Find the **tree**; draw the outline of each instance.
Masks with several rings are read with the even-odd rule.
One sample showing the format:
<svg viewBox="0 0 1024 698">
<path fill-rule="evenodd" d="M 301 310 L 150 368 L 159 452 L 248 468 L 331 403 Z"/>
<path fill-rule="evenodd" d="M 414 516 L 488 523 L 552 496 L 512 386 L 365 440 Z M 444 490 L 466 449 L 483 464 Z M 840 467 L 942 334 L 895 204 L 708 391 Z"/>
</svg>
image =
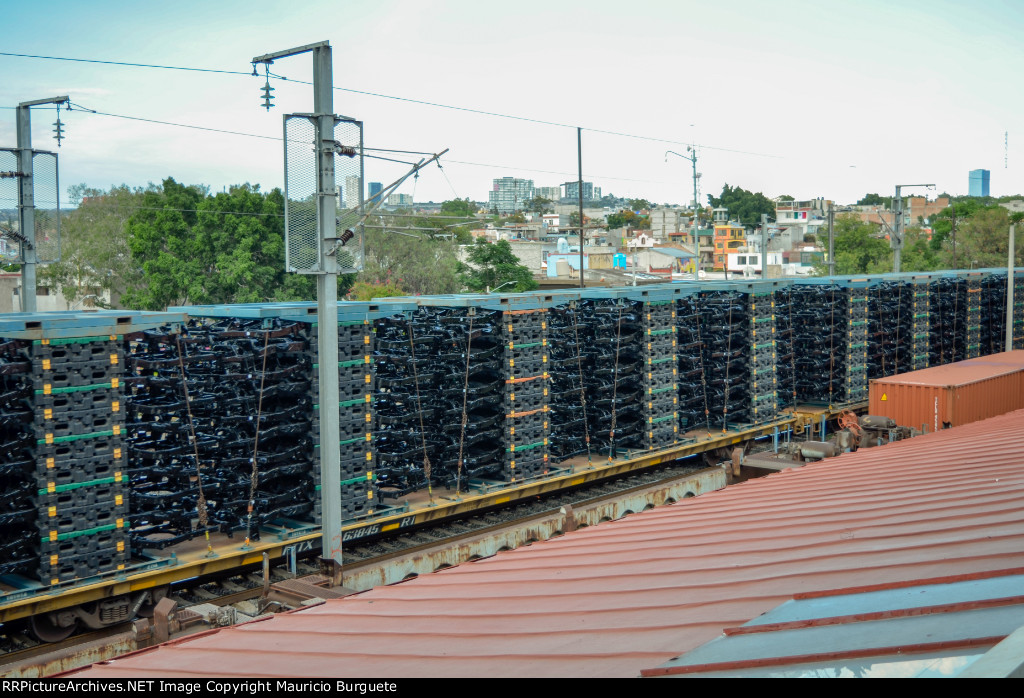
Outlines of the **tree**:
<svg viewBox="0 0 1024 698">
<path fill-rule="evenodd" d="M 366 235 L 366 254 L 364 270 L 359 274 L 359 281 L 371 285 L 393 284 L 406 294 L 419 295 L 457 293 L 463 285 L 457 275 L 459 264 L 457 256 L 457 243 L 448 239 L 416 234 L 400 234 L 377 228 L 368 228 Z"/>
<path fill-rule="evenodd" d="M 792 202 L 796 200 L 792 195 L 784 194 L 776 198 L 780 202 Z"/>
<path fill-rule="evenodd" d="M 876 193 L 869 193 L 859 200 L 856 205 L 881 206 L 885 209 L 889 209 L 890 200 L 888 197 L 884 197 Z"/>
<path fill-rule="evenodd" d="M 476 244 L 469 250 L 468 259 L 471 265 L 459 264 L 459 274 L 462 281 L 472 291 L 486 291 L 490 289 L 497 289 L 507 283 L 503 290 L 507 292 L 520 292 L 537 289 L 538 285 L 529 269 L 519 262 L 508 241 L 504 240 L 491 244 L 479 238 Z"/>
<path fill-rule="evenodd" d="M 128 286 L 141 282 L 141 270 L 131 255 L 127 239 L 126 222 L 142 203 L 144 192 L 141 188 L 132 189 L 124 185 L 105 191 L 81 184 L 68 187 L 69 200 L 76 207 L 63 214 L 62 225 L 61 261 L 40 267 L 39 276 L 50 286 L 57 287 L 69 302 L 73 303 L 90 295 L 101 295 L 108 291 L 114 304 Z M 95 305 L 105 304 L 97 299 Z"/>
<path fill-rule="evenodd" d="M 996 205 L 976 210 L 962 225 L 958 223 L 957 238 L 959 266 L 965 268 L 1005 267 L 1007 263 L 1008 241 L 1008 234 L 1010 222 L 1009 212 L 1003 207 Z M 1024 263 L 1024 250 L 1019 246 L 1015 246 L 1015 266 Z M 947 249 L 947 258 L 952 262 L 951 241 Z"/>
<path fill-rule="evenodd" d="M 448 216 L 457 216 L 472 217 L 476 214 L 477 208 L 476 203 L 467 199 L 456 199 L 443 202 L 440 210 L 441 214 Z"/>
<path fill-rule="evenodd" d="M 875 226 L 861 221 L 856 215 L 847 214 L 836 217 L 834 231 L 835 272 L 838 275 L 887 272 L 892 270 L 892 252 L 887 241 L 880 237 Z M 827 261 L 815 266 L 815 273 L 821 275 L 829 273 Z"/>
<path fill-rule="evenodd" d="M 708 196 L 710 204 L 714 207 L 726 207 L 731 215 L 743 225 L 751 227 L 760 225 L 760 217 L 763 213 L 773 217 L 775 213 L 775 204 L 761 193 L 754 193 L 738 187 L 734 188 L 725 183 L 720 197 Z"/>
<path fill-rule="evenodd" d="M 406 291 L 398 284 L 388 282 L 380 283 L 372 283 L 365 281 L 357 281 L 352 287 L 348 295 L 351 300 L 362 301 L 369 301 L 376 298 L 402 296 L 406 295 Z"/>
<path fill-rule="evenodd" d="M 629 209 L 633 211 L 649 210 L 655 206 L 645 199 L 639 198 L 629 200 Z"/>
<path fill-rule="evenodd" d="M 171 305 L 308 300 L 315 297 L 315 281 L 311 276 L 287 273 L 284 265 L 283 195 L 279 189 L 263 194 L 257 185 L 243 184 L 211 197 L 204 186 L 185 186 L 168 177 L 162 184 L 143 193 L 141 207 L 127 220 L 127 241 L 133 264 L 142 269 L 142 275 L 127 287 L 121 300 L 130 307 L 161 309 Z M 354 280 L 353 275 L 339 275 L 339 294 L 346 293 Z"/>
<path fill-rule="evenodd" d="M 630 209 L 625 209 L 610 215 L 606 219 L 607 229 L 612 230 L 621 228 L 632 229 L 650 229 L 651 225 L 649 216 L 640 216 Z"/>
<path fill-rule="evenodd" d="M 554 210 L 551 208 L 552 200 L 541 196 L 536 196 L 525 203 L 526 210 L 531 212 L 541 214 L 550 213 Z"/>
</svg>

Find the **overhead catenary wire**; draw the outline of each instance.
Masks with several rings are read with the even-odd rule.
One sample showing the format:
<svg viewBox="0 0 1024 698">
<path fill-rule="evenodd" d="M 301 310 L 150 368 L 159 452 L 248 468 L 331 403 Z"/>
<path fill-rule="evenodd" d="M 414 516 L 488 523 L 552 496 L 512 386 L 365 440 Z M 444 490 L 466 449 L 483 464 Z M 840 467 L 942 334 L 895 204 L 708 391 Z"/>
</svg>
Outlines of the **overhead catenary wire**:
<svg viewBox="0 0 1024 698">
<path fill-rule="evenodd" d="M 590 132 L 652 142 L 699 147 L 703 149 L 776 159 L 785 159 L 783 156 L 703 144 L 699 144 L 666 138 L 584 126 L 469 107 L 447 104 L 334 85 L 333 90 L 449 110 L 560 128 L 582 129 Z M 184 71 L 252 77 L 253 72 L 140 63 L 135 62 L 49 56 L 0 52 L 0 56 L 5 56 L 45 60 L 56 60 L 140 68 Z M 313 85 L 311 81 L 290 78 L 286 76 L 270 72 L 270 76 L 281 80 L 298 84 Z"/>
</svg>

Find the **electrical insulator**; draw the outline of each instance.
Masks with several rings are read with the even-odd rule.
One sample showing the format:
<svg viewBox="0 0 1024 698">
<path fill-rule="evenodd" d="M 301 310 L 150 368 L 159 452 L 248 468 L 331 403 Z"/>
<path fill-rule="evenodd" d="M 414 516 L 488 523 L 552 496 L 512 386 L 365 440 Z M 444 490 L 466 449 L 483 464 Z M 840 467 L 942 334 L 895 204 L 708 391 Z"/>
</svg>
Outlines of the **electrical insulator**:
<svg viewBox="0 0 1024 698">
<path fill-rule="evenodd" d="M 269 110 L 273 106 L 272 101 L 274 98 L 271 93 L 275 90 L 268 83 L 261 89 L 263 102 L 262 106 Z"/>
<path fill-rule="evenodd" d="M 62 139 L 66 137 L 63 134 L 63 125 L 59 118 L 54 122 L 53 137 L 58 143 L 58 147 L 60 147 Z"/>
</svg>

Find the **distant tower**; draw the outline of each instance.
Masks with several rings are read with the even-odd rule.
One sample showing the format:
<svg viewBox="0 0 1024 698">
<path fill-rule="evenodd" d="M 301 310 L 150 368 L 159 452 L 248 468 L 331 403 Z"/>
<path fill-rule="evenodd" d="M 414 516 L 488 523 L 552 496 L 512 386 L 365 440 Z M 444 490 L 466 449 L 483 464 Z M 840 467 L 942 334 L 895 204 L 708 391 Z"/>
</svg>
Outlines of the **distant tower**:
<svg viewBox="0 0 1024 698">
<path fill-rule="evenodd" d="M 976 197 L 989 197 L 990 170 L 982 169 L 970 171 L 969 176 L 969 196 Z"/>
<path fill-rule="evenodd" d="M 379 196 L 382 191 L 382 183 L 378 182 L 370 182 L 368 186 L 368 203 L 375 204 L 379 198 Z"/>
</svg>

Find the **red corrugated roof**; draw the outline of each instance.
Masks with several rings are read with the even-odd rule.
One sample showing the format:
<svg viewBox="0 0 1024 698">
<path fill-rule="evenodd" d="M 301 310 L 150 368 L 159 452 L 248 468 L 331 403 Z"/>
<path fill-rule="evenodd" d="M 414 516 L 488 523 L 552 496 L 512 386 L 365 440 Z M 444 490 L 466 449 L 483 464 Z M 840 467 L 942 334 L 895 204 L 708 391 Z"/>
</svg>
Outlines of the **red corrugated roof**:
<svg viewBox="0 0 1024 698">
<path fill-rule="evenodd" d="M 1001 417 L 800 467 L 429 575 L 271 619 L 205 634 L 91 667 L 80 675 L 93 677 L 210 676 L 635 676 L 719 635 L 724 627 L 742 624 L 797 594 L 1023 567 L 1024 558 L 1024 410 Z"/>
</svg>

